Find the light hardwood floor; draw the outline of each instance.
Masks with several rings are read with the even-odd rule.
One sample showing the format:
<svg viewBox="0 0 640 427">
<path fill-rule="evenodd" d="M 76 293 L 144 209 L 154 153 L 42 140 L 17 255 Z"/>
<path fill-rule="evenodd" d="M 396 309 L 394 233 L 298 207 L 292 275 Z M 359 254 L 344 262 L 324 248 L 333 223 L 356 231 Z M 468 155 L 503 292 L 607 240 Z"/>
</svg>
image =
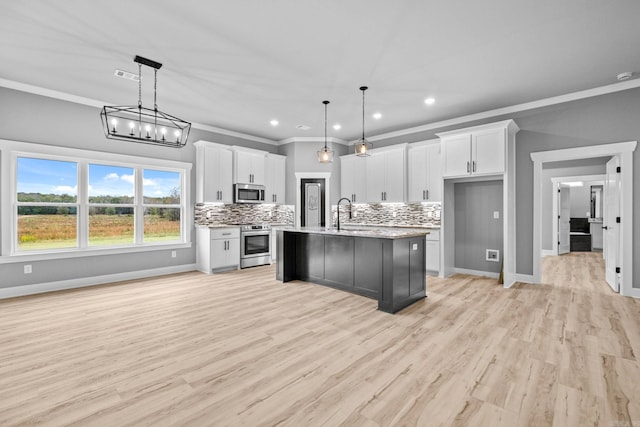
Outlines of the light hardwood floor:
<svg viewBox="0 0 640 427">
<path fill-rule="evenodd" d="M 373 300 L 302 282 L 282 284 L 274 280 L 274 267 L 268 266 L 217 275 L 191 273 L 0 301 L 0 425 L 159 426 L 165 425 L 332 426 L 419 426 L 462 425 L 493 426 L 640 426 L 640 301 L 615 295 L 604 282 L 600 254 L 574 253 L 543 260 L 544 284 L 503 289 L 493 280 L 461 275 L 448 279 L 428 278 L 428 298 L 395 315 L 378 312 Z"/>
</svg>

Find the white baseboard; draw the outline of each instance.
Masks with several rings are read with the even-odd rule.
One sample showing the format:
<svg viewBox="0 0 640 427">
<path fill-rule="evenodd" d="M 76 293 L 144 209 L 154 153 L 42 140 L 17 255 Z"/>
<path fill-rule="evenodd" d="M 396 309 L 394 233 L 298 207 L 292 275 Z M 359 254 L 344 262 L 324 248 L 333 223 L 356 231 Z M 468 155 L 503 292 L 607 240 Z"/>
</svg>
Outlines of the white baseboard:
<svg viewBox="0 0 640 427">
<path fill-rule="evenodd" d="M 555 256 L 557 255 L 554 250 L 550 250 L 542 249 L 541 251 L 541 255 L 542 257 L 551 256 Z"/>
<path fill-rule="evenodd" d="M 455 268 L 454 267 L 453 272 L 459 274 L 464 274 L 478 276 L 493 278 L 498 279 L 500 275 L 499 273 L 488 272 L 484 271 L 473 270 L 467 269 Z"/>
<path fill-rule="evenodd" d="M 3 299 L 42 293 L 104 284 L 122 281 L 144 278 L 191 271 L 196 271 L 196 264 L 186 264 L 183 265 L 153 269 L 89 277 L 52 282 L 4 288 L 0 288 L 0 299 Z"/>
<path fill-rule="evenodd" d="M 533 275 L 517 274 L 515 274 L 514 279 L 515 282 L 534 284 L 534 280 Z"/>
</svg>

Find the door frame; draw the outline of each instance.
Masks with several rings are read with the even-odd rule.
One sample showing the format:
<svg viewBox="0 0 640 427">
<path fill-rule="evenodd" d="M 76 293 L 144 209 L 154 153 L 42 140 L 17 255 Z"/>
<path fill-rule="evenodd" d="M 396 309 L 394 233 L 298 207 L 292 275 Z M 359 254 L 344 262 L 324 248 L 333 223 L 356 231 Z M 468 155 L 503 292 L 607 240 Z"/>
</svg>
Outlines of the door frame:
<svg viewBox="0 0 640 427">
<path fill-rule="evenodd" d="M 543 164 L 547 162 L 611 156 L 619 156 L 621 168 L 620 181 L 621 195 L 621 216 L 620 245 L 622 252 L 619 262 L 621 267 L 620 294 L 640 298 L 640 288 L 633 288 L 633 152 L 636 148 L 637 141 L 623 142 L 556 150 L 536 152 L 529 154 L 533 162 L 533 252 L 533 283 L 541 283 L 541 240 L 542 218 L 542 172 Z"/>
<path fill-rule="evenodd" d="M 331 213 L 331 196 L 330 192 L 331 184 L 330 180 L 331 176 L 331 173 L 317 172 L 295 172 L 296 180 L 296 197 L 295 220 L 295 226 L 300 228 L 301 224 L 300 218 L 301 212 L 301 195 L 300 188 L 302 179 L 325 179 L 325 224 L 329 223 L 330 224 L 332 220 Z"/>
<path fill-rule="evenodd" d="M 558 198 L 556 197 L 557 185 L 566 181 L 603 181 L 605 178 L 605 174 L 600 175 L 591 175 L 571 176 L 553 177 L 551 178 L 552 184 L 552 230 L 552 242 L 557 241 L 558 229 L 558 225 L 557 218 L 559 213 Z M 546 250 L 541 250 L 542 255 L 558 256 L 558 248 L 556 243 L 549 254 Z"/>
</svg>

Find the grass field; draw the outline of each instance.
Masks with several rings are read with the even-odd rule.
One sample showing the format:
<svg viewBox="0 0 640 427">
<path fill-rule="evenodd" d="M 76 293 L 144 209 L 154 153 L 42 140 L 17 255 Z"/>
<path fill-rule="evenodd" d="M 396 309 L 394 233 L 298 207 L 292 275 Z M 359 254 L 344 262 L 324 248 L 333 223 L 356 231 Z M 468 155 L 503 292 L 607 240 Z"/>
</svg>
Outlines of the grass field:
<svg viewBox="0 0 640 427">
<path fill-rule="evenodd" d="M 51 249 L 76 247 L 76 227 L 77 217 L 73 215 L 20 215 L 18 219 L 18 248 L 22 251 Z M 90 215 L 89 220 L 89 246 L 96 246 L 126 245 L 134 243 L 134 222 L 133 215 Z M 180 221 L 172 221 L 153 215 L 145 215 L 144 242 L 176 241 L 180 239 Z"/>
</svg>

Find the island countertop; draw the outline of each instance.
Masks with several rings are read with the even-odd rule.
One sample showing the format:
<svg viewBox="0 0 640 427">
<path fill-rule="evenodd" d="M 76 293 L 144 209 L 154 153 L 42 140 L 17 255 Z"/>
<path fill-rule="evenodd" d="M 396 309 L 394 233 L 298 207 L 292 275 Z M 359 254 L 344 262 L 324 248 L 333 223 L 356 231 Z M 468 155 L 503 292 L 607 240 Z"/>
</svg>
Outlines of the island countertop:
<svg viewBox="0 0 640 427">
<path fill-rule="evenodd" d="M 414 237 L 423 237 L 430 233 L 430 232 L 425 229 L 409 229 L 375 228 L 363 228 L 365 229 L 350 228 L 338 230 L 334 228 L 316 227 L 294 227 L 289 229 L 286 231 L 313 234 L 318 234 L 338 236 L 344 236 L 365 237 L 381 239 L 400 239 Z"/>
</svg>

